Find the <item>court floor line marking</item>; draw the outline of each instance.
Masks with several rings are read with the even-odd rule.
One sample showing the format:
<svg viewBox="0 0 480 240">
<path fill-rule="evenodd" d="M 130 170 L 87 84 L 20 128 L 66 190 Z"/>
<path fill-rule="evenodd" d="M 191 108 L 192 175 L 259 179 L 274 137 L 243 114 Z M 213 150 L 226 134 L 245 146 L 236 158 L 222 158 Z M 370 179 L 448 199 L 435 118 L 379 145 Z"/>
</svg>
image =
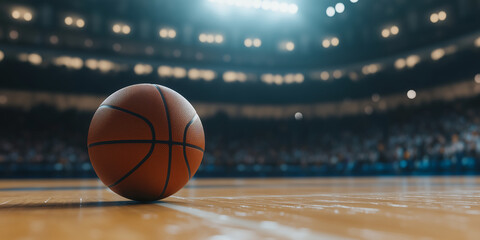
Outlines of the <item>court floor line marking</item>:
<svg viewBox="0 0 480 240">
<path fill-rule="evenodd" d="M 195 199 L 196 200 L 221 199 L 238 199 L 259 198 L 274 198 L 297 197 L 335 197 L 344 196 L 353 197 L 360 196 L 360 198 L 365 198 L 365 196 L 378 196 L 376 195 L 387 196 L 393 194 L 396 196 L 400 193 L 398 192 L 387 193 L 383 192 L 379 192 L 377 193 L 342 193 L 320 194 L 316 194 L 294 195 L 261 195 L 239 196 L 224 196 L 202 197 L 188 197 L 170 196 L 171 198 L 175 198 L 185 200 Z M 423 189 L 418 191 L 413 191 L 399 192 L 403 195 L 423 193 L 426 194 L 445 194 L 445 191 L 431 191 L 425 192 Z M 480 191 L 461 191 L 465 196 L 466 193 L 470 194 L 476 192 L 480 192 Z M 423 198 L 426 195 L 422 195 Z"/>
<path fill-rule="evenodd" d="M 9 200 L 7 201 L 6 201 L 2 203 L 0 203 L 0 205 L 3 205 L 8 203 L 12 201 L 13 200 Z"/>
<path fill-rule="evenodd" d="M 45 205 L 49 200 L 51 200 L 52 197 L 50 197 L 44 201 Z"/>
<path fill-rule="evenodd" d="M 273 235 L 280 238 L 295 239 L 317 240 L 320 239 L 350 239 L 333 235 L 315 232 L 310 229 L 304 228 L 297 228 L 279 224 L 271 221 L 258 221 L 243 219 L 202 210 L 195 208 L 182 206 L 171 203 L 157 203 L 157 205 L 163 206 L 180 212 L 189 214 L 220 225 L 226 225 L 229 227 L 235 227 L 247 229 L 256 232 L 260 232 L 264 234 Z"/>
</svg>

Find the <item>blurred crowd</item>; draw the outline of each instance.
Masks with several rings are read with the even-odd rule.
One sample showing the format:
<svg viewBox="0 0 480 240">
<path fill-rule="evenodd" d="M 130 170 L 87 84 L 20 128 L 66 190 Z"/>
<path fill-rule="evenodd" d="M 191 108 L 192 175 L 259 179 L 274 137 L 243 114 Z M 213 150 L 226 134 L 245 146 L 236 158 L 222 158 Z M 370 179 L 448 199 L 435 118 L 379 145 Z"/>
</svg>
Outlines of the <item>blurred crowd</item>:
<svg viewBox="0 0 480 240">
<path fill-rule="evenodd" d="M 213 118 L 203 120 L 206 138 L 206 152 L 197 176 L 204 177 L 229 176 L 337 176 L 416 174 L 467 174 L 480 172 L 480 110 L 478 106 L 480 99 L 470 99 L 447 103 L 439 102 L 412 109 L 399 109 L 386 113 L 374 113 L 369 115 L 322 119 L 309 119 L 307 115 L 302 119 L 273 120 L 231 119 L 224 115 L 219 115 Z M 89 161 L 86 144 L 88 125 L 93 114 L 75 111 L 59 111 L 46 107 L 37 107 L 29 111 L 1 108 L 0 132 L 0 172 L 3 177 L 80 176 L 95 176 Z"/>
</svg>

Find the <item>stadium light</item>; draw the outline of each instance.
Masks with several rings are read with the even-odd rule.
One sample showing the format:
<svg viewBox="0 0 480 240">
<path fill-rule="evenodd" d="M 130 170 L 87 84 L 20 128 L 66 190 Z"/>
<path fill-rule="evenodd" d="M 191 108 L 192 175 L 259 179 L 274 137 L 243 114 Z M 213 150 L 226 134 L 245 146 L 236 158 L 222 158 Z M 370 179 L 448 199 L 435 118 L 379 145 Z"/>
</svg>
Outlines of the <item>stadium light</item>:
<svg viewBox="0 0 480 240">
<path fill-rule="evenodd" d="M 399 29 L 398 26 L 393 25 L 390 29 L 390 33 L 393 35 L 397 35 L 399 33 Z"/>
<path fill-rule="evenodd" d="M 143 64 L 139 63 L 134 66 L 134 72 L 138 75 L 147 75 L 152 73 L 153 69 L 153 67 L 151 65 L 147 64 Z"/>
<path fill-rule="evenodd" d="M 326 10 L 326 14 L 328 17 L 332 17 L 334 16 L 336 11 L 334 7 L 330 6 L 329 7 L 328 6 Z"/>
<path fill-rule="evenodd" d="M 13 10 L 11 13 L 12 18 L 17 20 L 18 19 L 22 16 L 21 15 L 19 11 L 17 10 Z"/>
<path fill-rule="evenodd" d="M 357 0 L 350 0 L 351 3 L 357 3 L 359 1 Z"/>
<path fill-rule="evenodd" d="M 260 39 L 258 38 L 246 38 L 244 41 L 244 43 L 245 47 L 249 47 L 247 48 L 253 47 L 257 48 L 261 46 L 262 43 Z"/>
<path fill-rule="evenodd" d="M 320 77 L 323 81 L 327 81 L 330 77 L 330 75 L 327 71 L 323 71 L 322 73 L 321 71 Z"/>
<path fill-rule="evenodd" d="M 322 42 L 322 47 L 327 48 L 331 47 L 329 46 L 335 47 L 339 45 L 339 39 L 337 37 L 333 37 L 331 38 L 325 38 Z"/>
<path fill-rule="evenodd" d="M 3 51 L 0 50 L 0 62 L 4 59 L 5 55 Z"/>
<path fill-rule="evenodd" d="M 332 46 L 335 47 L 339 45 L 339 39 L 337 37 L 333 37 L 330 41 Z"/>
<path fill-rule="evenodd" d="M 174 39 L 176 36 L 176 31 L 174 29 L 170 28 L 161 28 L 159 31 L 159 36 L 164 39 Z"/>
<path fill-rule="evenodd" d="M 224 72 L 223 76 L 223 80 L 226 82 L 234 82 L 236 79 L 236 73 L 232 71 L 226 71 L 228 72 Z"/>
<path fill-rule="evenodd" d="M 25 12 L 23 16 L 24 20 L 28 22 L 29 21 L 31 21 L 33 17 L 32 13 L 27 11 L 28 12 Z"/>
<path fill-rule="evenodd" d="M 297 112 L 294 114 L 294 118 L 298 121 L 298 120 L 302 120 L 303 118 L 303 114 L 301 112 Z"/>
<path fill-rule="evenodd" d="M 295 47 L 295 44 L 293 42 L 289 41 L 285 43 L 285 49 L 288 51 L 293 51 Z"/>
<path fill-rule="evenodd" d="M 85 22 L 82 18 L 78 18 L 80 19 L 78 19 L 77 18 L 76 25 L 78 28 L 83 28 L 85 26 Z"/>
<path fill-rule="evenodd" d="M 394 25 L 392 25 L 392 26 L 384 28 L 381 32 L 381 36 L 384 38 L 388 38 L 398 34 L 400 30 L 398 26 Z"/>
<path fill-rule="evenodd" d="M 437 49 L 435 49 L 435 50 L 431 52 L 431 56 L 432 60 L 436 61 L 437 60 L 441 59 L 445 54 L 445 50 L 441 48 Z"/>
<path fill-rule="evenodd" d="M 201 43 L 207 43 L 211 44 L 213 43 L 220 44 L 224 42 L 224 38 L 223 35 L 219 34 L 213 34 L 201 33 L 198 38 Z"/>
<path fill-rule="evenodd" d="M 338 13 L 343 13 L 345 9 L 345 5 L 342 3 L 337 3 L 335 6 L 335 11 Z"/>
<path fill-rule="evenodd" d="M 479 37 L 475 39 L 474 43 L 475 47 L 480 47 L 480 37 Z"/>
<path fill-rule="evenodd" d="M 412 68 L 420 62 L 420 57 L 417 55 L 411 55 L 406 58 L 406 65 L 410 68 Z"/>
<path fill-rule="evenodd" d="M 324 39 L 322 42 L 322 46 L 325 48 L 329 48 L 331 44 L 329 39 Z"/>
<path fill-rule="evenodd" d="M 407 93 L 407 97 L 412 100 L 416 98 L 417 94 L 415 90 L 409 90 Z"/>
<path fill-rule="evenodd" d="M 185 68 L 179 67 L 175 67 L 172 69 L 173 77 L 174 77 L 178 79 L 181 78 L 185 78 L 187 76 L 187 72 Z"/>
<path fill-rule="evenodd" d="M 474 78 L 474 81 L 478 84 L 480 84 L 480 74 L 476 74 Z"/>
<path fill-rule="evenodd" d="M 200 71 L 197 69 L 193 68 L 189 70 L 187 74 L 188 75 L 188 79 L 189 78 L 192 80 L 198 80 L 200 77 Z"/>
<path fill-rule="evenodd" d="M 299 9 L 297 4 L 272 0 L 208 0 L 208 2 L 233 7 L 243 8 L 250 9 L 254 9 L 273 12 L 285 13 L 292 14 L 296 14 Z"/>
<path fill-rule="evenodd" d="M 14 20 L 30 22 L 33 18 L 33 14 L 32 11 L 29 10 L 24 8 L 15 8 L 10 12 L 11 16 Z"/>
<path fill-rule="evenodd" d="M 32 64 L 33 65 L 40 65 L 43 61 L 42 57 L 38 54 L 37 53 L 33 53 L 28 55 L 28 62 Z"/>
<path fill-rule="evenodd" d="M 112 26 L 112 28 L 113 32 L 117 34 L 121 34 L 128 35 L 131 31 L 131 27 L 129 25 L 121 23 L 117 23 Z"/>
<path fill-rule="evenodd" d="M 80 17 L 70 16 L 66 16 L 64 19 L 64 24 L 67 26 L 72 27 L 83 28 L 85 25 L 85 21 L 84 19 Z"/>
<path fill-rule="evenodd" d="M 394 64 L 394 65 L 397 70 L 401 70 L 401 69 L 405 68 L 406 64 L 406 60 L 402 58 L 400 58 L 396 60 Z"/>
<path fill-rule="evenodd" d="M 443 21 L 445 21 L 447 17 L 447 13 L 446 12 L 442 10 L 443 11 L 436 12 L 431 14 L 430 17 L 430 22 L 433 23 L 437 23 Z"/>
<path fill-rule="evenodd" d="M 438 17 L 439 21 L 443 21 L 446 20 L 447 16 L 446 12 L 445 11 L 441 11 L 439 12 L 438 13 Z"/>
<path fill-rule="evenodd" d="M 390 32 L 389 29 L 383 29 L 381 32 L 382 37 L 384 38 L 388 38 L 390 36 Z"/>
<path fill-rule="evenodd" d="M 55 58 L 53 61 L 54 65 L 59 66 L 64 66 L 69 69 L 73 69 L 78 70 L 82 68 L 84 64 L 83 60 L 81 58 L 75 57 L 62 56 Z"/>
<path fill-rule="evenodd" d="M 365 75 L 373 74 L 377 73 L 380 69 L 381 68 L 380 64 L 368 64 L 370 65 L 366 65 L 362 67 L 362 73 Z"/>
<path fill-rule="evenodd" d="M 340 70 L 335 70 L 332 75 L 334 75 L 332 76 L 336 79 L 340 79 L 343 75 L 342 71 Z"/>
<path fill-rule="evenodd" d="M 378 94 L 374 94 L 371 96 L 372 102 L 376 102 L 375 103 L 380 101 L 380 95 Z"/>
<path fill-rule="evenodd" d="M 274 76 L 271 74 L 262 74 L 261 76 L 261 80 L 266 83 L 268 84 L 272 84 L 274 81 Z"/>
<path fill-rule="evenodd" d="M 169 66 L 159 66 L 157 70 L 158 75 L 161 77 L 168 77 L 172 76 L 172 73 L 173 69 Z"/>
</svg>

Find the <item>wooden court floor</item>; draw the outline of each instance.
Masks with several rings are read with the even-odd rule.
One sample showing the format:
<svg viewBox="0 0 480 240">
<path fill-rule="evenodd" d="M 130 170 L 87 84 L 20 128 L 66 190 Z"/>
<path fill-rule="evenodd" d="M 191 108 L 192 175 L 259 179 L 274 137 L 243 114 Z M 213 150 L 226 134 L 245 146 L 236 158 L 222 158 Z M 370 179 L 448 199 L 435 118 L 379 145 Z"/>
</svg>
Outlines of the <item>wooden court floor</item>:
<svg viewBox="0 0 480 240">
<path fill-rule="evenodd" d="M 193 180 L 178 193 L 162 201 L 145 204 L 129 201 L 108 190 L 98 180 L 0 180 L 0 240 L 19 239 L 80 239 L 122 240 L 165 239 L 255 240 L 260 239 L 461 239 L 480 239 L 480 177 L 422 177 L 417 178 L 330 178 L 308 179 L 237 179 Z"/>
</svg>

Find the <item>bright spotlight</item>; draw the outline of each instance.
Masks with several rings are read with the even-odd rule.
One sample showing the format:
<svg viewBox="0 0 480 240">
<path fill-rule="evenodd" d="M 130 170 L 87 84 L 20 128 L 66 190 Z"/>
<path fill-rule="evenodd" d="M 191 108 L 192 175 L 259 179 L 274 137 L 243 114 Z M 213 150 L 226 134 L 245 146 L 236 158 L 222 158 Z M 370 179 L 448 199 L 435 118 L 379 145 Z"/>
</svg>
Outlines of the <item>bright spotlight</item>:
<svg viewBox="0 0 480 240">
<path fill-rule="evenodd" d="M 476 47 L 480 47 L 480 37 L 479 37 L 475 39 L 474 44 Z"/>
<path fill-rule="evenodd" d="M 420 57 L 417 55 L 412 55 L 408 57 L 407 57 L 406 61 L 406 65 L 410 68 L 414 67 L 416 65 L 420 62 Z"/>
<path fill-rule="evenodd" d="M 168 32 L 168 37 L 173 39 L 174 38 L 176 37 L 176 31 L 172 29 L 171 28 Z"/>
<path fill-rule="evenodd" d="M 260 39 L 259 38 L 255 38 L 253 41 L 253 46 L 258 48 L 259 47 L 260 47 L 262 43 Z"/>
<path fill-rule="evenodd" d="M 336 47 L 337 46 L 339 45 L 339 39 L 336 37 L 335 37 L 331 39 L 331 42 L 332 46 Z"/>
<path fill-rule="evenodd" d="M 85 25 L 85 21 L 83 19 L 79 18 L 78 20 L 77 18 L 76 24 L 78 28 L 83 28 Z"/>
<path fill-rule="evenodd" d="M 40 65 L 42 62 L 42 58 L 39 54 L 33 53 L 29 55 L 28 56 L 28 61 L 33 65 Z"/>
<path fill-rule="evenodd" d="M 409 90 L 407 93 L 407 97 L 410 99 L 415 99 L 417 94 L 416 91 L 412 90 Z"/>
<path fill-rule="evenodd" d="M 474 80 L 475 82 L 480 84 L 480 74 L 476 74 L 474 78 Z"/>
<path fill-rule="evenodd" d="M 213 43 L 215 40 L 215 36 L 211 34 L 207 35 L 207 42 L 209 43 Z"/>
<path fill-rule="evenodd" d="M 122 28 L 122 32 L 125 34 L 129 34 L 131 30 L 130 26 L 126 25 L 125 24 Z"/>
<path fill-rule="evenodd" d="M 442 58 L 445 54 L 445 50 L 441 48 L 437 49 L 431 52 L 431 56 L 432 60 L 438 60 Z"/>
<path fill-rule="evenodd" d="M 359 1 L 357 0 L 350 0 L 351 3 L 357 3 Z"/>
<path fill-rule="evenodd" d="M 335 6 L 335 11 L 338 13 L 343 13 L 345 9 L 345 5 L 342 3 L 337 3 Z"/>
<path fill-rule="evenodd" d="M 294 114 L 294 118 L 297 120 L 302 120 L 303 118 L 303 114 L 301 112 L 297 112 Z"/>
<path fill-rule="evenodd" d="M 439 17 L 437 13 L 432 13 L 430 16 L 430 21 L 433 23 L 437 23 L 439 21 Z"/>
<path fill-rule="evenodd" d="M 199 41 L 203 43 L 207 41 L 207 35 L 202 33 L 202 34 L 199 35 Z"/>
<path fill-rule="evenodd" d="M 333 73 L 333 77 L 336 79 L 340 79 L 343 75 L 342 71 L 340 70 L 335 70 Z"/>
<path fill-rule="evenodd" d="M 288 5 L 288 11 L 289 13 L 294 14 L 298 12 L 298 6 L 295 4 L 292 4 Z"/>
<path fill-rule="evenodd" d="M 13 10 L 11 13 L 12 18 L 17 19 L 19 19 L 21 14 L 20 13 L 18 10 Z"/>
<path fill-rule="evenodd" d="M 323 71 L 320 75 L 320 77 L 323 81 L 327 81 L 330 77 L 330 75 L 327 71 Z"/>
<path fill-rule="evenodd" d="M 441 11 L 439 12 L 438 13 L 438 18 L 441 22 L 442 21 L 446 20 L 447 16 L 446 12 L 445 11 Z"/>
<path fill-rule="evenodd" d="M 121 29 L 121 28 L 120 24 L 114 24 L 112 28 L 112 30 L 116 33 L 120 33 Z M 69 24 L 67 23 L 67 19 L 66 17 L 65 21 L 67 25 L 71 25 L 71 23 Z M 74 21 L 72 20 L 71 20 L 72 22 Z"/>
<path fill-rule="evenodd" d="M 23 17 L 25 21 L 31 21 L 33 17 L 31 12 L 25 12 Z"/>
<path fill-rule="evenodd" d="M 399 70 L 405 68 L 406 64 L 406 60 L 402 58 L 400 58 L 396 60 L 394 64 L 395 68 Z"/>
<path fill-rule="evenodd" d="M 159 36 L 162 38 L 167 38 L 168 36 L 168 30 L 166 29 L 161 29 L 159 32 Z"/>
<path fill-rule="evenodd" d="M 384 38 L 388 38 L 390 35 L 390 30 L 388 29 L 383 29 L 381 33 L 382 37 Z"/>
<path fill-rule="evenodd" d="M 331 44 L 329 39 L 325 39 L 322 41 L 322 45 L 325 49 L 326 48 L 330 47 L 330 43 Z"/>
<path fill-rule="evenodd" d="M 3 60 L 5 56 L 3 52 L 0 50 L 0 61 L 2 61 Z"/>
<path fill-rule="evenodd" d="M 211 3 L 222 5 L 226 5 L 230 7 L 246 8 L 251 9 L 251 8 L 258 9 L 266 11 L 278 12 L 285 13 L 294 14 L 298 12 L 298 5 L 293 3 L 283 2 L 278 1 L 274 0 L 207 0 Z"/>
<path fill-rule="evenodd" d="M 326 9 L 326 14 L 328 17 L 332 17 L 334 16 L 336 11 L 334 7 L 330 6 Z"/>
<path fill-rule="evenodd" d="M 398 26 L 394 25 L 390 28 L 390 32 L 392 35 L 396 35 L 399 33 L 399 29 Z"/>
<path fill-rule="evenodd" d="M 287 42 L 285 45 L 285 49 L 288 51 L 293 51 L 295 47 L 295 44 L 292 42 Z"/>
<path fill-rule="evenodd" d="M 253 43 L 252 40 L 253 39 L 248 38 L 244 40 L 244 45 L 247 47 L 251 47 Z"/>
<path fill-rule="evenodd" d="M 224 41 L 224 37 L 222 35 L 218 34 L 216 35 L 215 36 L 215 42 L 219 44 L 223 42 Z"/>
<path fill-rule="evenodd" d="M 68 16 L 64 19 L 64 23 L 69 26 L 73 24 L 73 18 L 69 16 Z"/>
</svg>

